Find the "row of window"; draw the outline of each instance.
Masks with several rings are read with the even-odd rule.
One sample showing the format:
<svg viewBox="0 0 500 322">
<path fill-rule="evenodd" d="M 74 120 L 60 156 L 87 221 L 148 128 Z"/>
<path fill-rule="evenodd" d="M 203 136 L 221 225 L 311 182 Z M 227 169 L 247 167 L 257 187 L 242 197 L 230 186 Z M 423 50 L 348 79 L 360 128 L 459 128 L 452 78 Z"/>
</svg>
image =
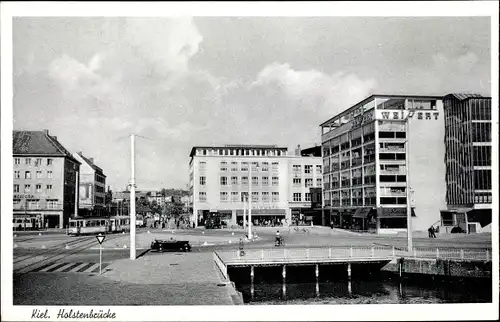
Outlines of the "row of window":
<svg viewBox="0 0 500 322">
<path fill-rule="evenodd" d="M 32 179 L 31 171 L 25 171 L 24 174 L 24 179 Z M 43 173 L 43 171 L 37 170 L 36 173 L 36 178 L 39 179 L 44 178 Z M 21 177 L 21 171 L 16 171 L 18 170 L 14 171 L 14 179 L 20 179 Z M 47 170 L 49 171 L 46 171 L 46 178 L 53 178 L 53 173 L 51 170 Z"/>
<path fill-rule="evenodd" d="M 304 181 L 304 185 L 306 188 L 310 187 L 314 187 L 314 183 L 312 178 L 306 178 Z M 302 179 L 300 178 L 293 178 L 293 186 L 296 187 L 301 187 L 302 185 Z M 319 187 L 322 185 L 322 180 L 321 178 L 317 178 L 316 181 L 316 186 Z"/>
<path fill-rule="evenodd" d="M 490 166 L 491 164 L 491 146 L 474 146 L 473 149 L 473 165 L 476 166 Z"/>
<path fill-rule="evenodd" d="M 232 202 L 243 202 L 248 199 L 248 192 L 220 192 L 220 202 L 229 202 L 229 200 Z M 269 202 L 270 200 L 269 198 L 270 196 L 269 192 L 261 192 L 263 193 L 256 192 L 252 192 L 252 202 L 256 202 L 260 201 L 259 195 L 262 195 L 261 201 L 265 202 Z M 274 202 L 279 202 L 279 192 L 271 192 L 271 201 Z M 206 192 L 199 192 L 199 202 L 203 202 L 207 201 Z M 231 196 L 231 199 L 228 197 Z M 310 195 L 309 198 L 310 200 Z"/>
<path fill-rule="evenodd" d="M 231 185 L 236 185 L 240 184 L 243 185 L 248 185 L 248 177 L 244 176 L 240 178 L 234 175 L 231 179 Z M 229 185 L 229 178 L 223 175 L 220 179 L 220 185 L 225 186 Z M 313 187 L 314 183 L 312 178 L 306 178 L 304 181 L 305 187 Z M 293 186 L 298 187 L 302 186 L 302 178 L 293 178 Z M 261 182 L 262 186 L 269 186 L 269 177 L 262 177 Z M 252 186 L 259 186 L 259 177 L 253 176 L 252 179 Z M 199 184 L 202 186 L 206 185 L 206 176 L 199 176 Z M 272 186 L 279 186 L 279 177 L 273 177 L 271 182 Z M 316 186 L 322 186 L 322 179 L 317 177 L 316 182 Z"/>
<path fill-rule="evenodd" d="M 30 200 L 27 200 L 25 205 L 26 205 L 28 209 L 40 209 L 40 200 L 38 199 L 34 199 Z M 46 202 L 46 208 L 49 209 L 57 209 L 60 205 L 57 199 L 47 199 Z M 14 206 L 21 206 L 23 201 L 20 199 L 14 199 L 13 202 Z"/>
<path fill-rule="evenodd" d="M 27 165 L 42 166 L 44 162 L 43 161 L 44 159 L 42 158 L 35 158 L 33 162 L 32 163 L 32 158 L 24 158 L 24 164 Z M 51 166 L 53 163 L 53 159 L 49 158 L 45 159 L 45 163 L 47 166 Z M 14 163 L 15 165 L 19 165 L 23 162 L 21 162 L 21 158 L 14 158 Z"/>
<path fill-rule="evenodd" d="M 32 188 L 30 184 L 25 184 L 24 187 L 24 192 L 26 193 L 30 193 Z M 42 192 L 42 185 L 40 184 L 36 184 L 35 187 L 35 191 L 38 192 Z M 16 184 L 14 184 L 14 193 L 19 193 L 20 191 L 20 185 Z M 51 184 L 47 184 L 46 187 L 45 191 L 48 192 L 52 192 L 53 187 Z"/>
<path fill-rule="evenodd" d="M 472 134 L 471 140 L 474 142 L 490 142 L 492 141 L 491 132 L 491 123 L 489 122 L 476 122 L 472 123 Z"/>
<path fill-rule="evenodd" d="M 330 201 L 325 200 L 325 206 L 361 206 L 366 205 L 364 206 L 375 205 L 376 203 L 376 198 L 374 197 L 367 197 L 363 198 L 353 198 L 352 200 L 347 198 L 339 199 L 334 199 Z M 363 203 L 364 200 L 364 205 Z"/>
<path fill-rule="evenodd" d="M 285 156 L 287 151 L 284 149 L 261 149 L 257 148 L 253 149 L 241 148 L 221 148 L 219 149 L 197 149 L 197 155 L 202 155 L 207 156 L 205 155 L 220 156 L 229 156 L 227 155 L 236 156 Z"/>
<path fill-rule="evenodd" d="M 311 174 L 313 170 L 313 165 L 304 165 L 304 173 L 307 174 Z M 300 165 L 293 165 L 293 172 L 296 173 L 301 173 L 302 171 L 302 166 Z M 316 173 L 322 173 L 322 166 L 320 165 L 315 165 Z"/>
</svg>

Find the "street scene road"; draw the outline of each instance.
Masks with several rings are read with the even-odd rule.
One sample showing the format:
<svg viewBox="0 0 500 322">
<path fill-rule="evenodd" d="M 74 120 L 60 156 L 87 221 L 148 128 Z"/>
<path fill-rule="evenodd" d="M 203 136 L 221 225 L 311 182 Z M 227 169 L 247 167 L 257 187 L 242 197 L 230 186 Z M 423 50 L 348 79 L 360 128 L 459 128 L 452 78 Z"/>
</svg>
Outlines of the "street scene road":
<svg viewBox="0 0 500 322">
<path fill-rule="evenodd" d="M 181 230 L 141 229 L 137 235 L 137 261 L 129 260 L 129 234 L 108 235 L 102 245 L 102 275 L 99 275 L 99 245 L 95 236 L 77 237 L 68 236 L 63 233 L 47 235 L 25 235 L 17 233 L 13 240 L 16 246 L 13 250 L 14 274 L 14 304 L 47 304 L 58 305 L 74 303 L 76 297 L 72 291 L 76 288 L 87 290 L 79 293 L 78 298 L 82 304 L 95 304 L 132 305 L 149 303 L 154 305 L 197 304 L 213 304 L 232 303 L 230 289 L 226 284 L 213 264 L 212 253 L 216 251 L 237 251 L 240 247 L 239 240 L 245 238 L 243 230 Z M 387 245 L 404 248 L 406 240 L 403 236 L 398 238 L 349 233 L 342 230 L 323 227 L 302 227 L 300 231 L 281 229 L 285 240 L 285 248 L 372 246 Z M 455 235 L 431 240 L 424 237 L 414 239 L 414 246 L 425 248 L 447 248 L 480 249 L 489 248 L 492 242 L 489 235 Z M 167 252 L 161 253 L 149 251 L 149 245 L 155 239 L 191 240 L 193 247 L 190 253 Z M 256 228 L 258 240 L 252 242 L 244 241 L 243 249 L 275 249 L 274 236 L 277 229 L 265 228 Z M 106 284 L 104 296 L 98 297 L 91 290 L 96 290 Z M 120 296 L 110 294 L 121 289 Z M 38 296 L 43 290 L 45 296 Z M 55 290 L 47 293 L 46 289 Z M 166 284 L 170 286 L 160 287 Z"/>
</svg>

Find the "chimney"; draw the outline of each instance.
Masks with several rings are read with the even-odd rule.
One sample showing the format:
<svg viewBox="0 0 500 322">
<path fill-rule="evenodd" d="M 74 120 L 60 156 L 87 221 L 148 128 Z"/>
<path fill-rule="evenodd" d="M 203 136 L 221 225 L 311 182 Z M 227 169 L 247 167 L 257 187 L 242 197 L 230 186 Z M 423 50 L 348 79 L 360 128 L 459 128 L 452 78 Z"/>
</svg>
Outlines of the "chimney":
<svg viewBox="0 0 500 322">
<path fill-rule="evenodd" d="M 296 156 L 300 156 L 301 154 L 300 144 L 299 146 L 298 144 L 296 151 L 295 149 L 295 154 Z"/>
<path fill-rule="evenodd" d="M 91 163 L 93 164 L 94 162 L 94 158 L 88 158 Z"/>
<path fill-rule="evenodd" d="M 49 130 L 47 129 L 43 129 L 43 132 L 46 134 L 44 135 L 49 135 Z"/>
<path fill-rule="evenodd" d="M 78 153 L 81 157 L 83 154 L 82 153 L 84 152 L 80 151 Z"/>
</svg>

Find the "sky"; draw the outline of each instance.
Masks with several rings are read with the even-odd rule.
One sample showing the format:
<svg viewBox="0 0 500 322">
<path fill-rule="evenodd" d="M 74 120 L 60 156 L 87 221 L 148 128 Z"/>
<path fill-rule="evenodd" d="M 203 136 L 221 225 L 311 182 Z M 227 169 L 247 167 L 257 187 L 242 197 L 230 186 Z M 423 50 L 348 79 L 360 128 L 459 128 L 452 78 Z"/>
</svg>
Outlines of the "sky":
<svg viewBox="0 0 500 322">
<path fill-rule="evenodd" d="M 303 148 L 321 144 L 319 124 L 372 94 L 444 95 L 453 92 L 473 92 L 491 96 L 491 30 L 489 17 L 216 17 L 166 17 L 162 18 L 62 17 L 19 17 L 13 19 L 13 46 L 14 130 L 48 130 L 68 149 L 94 159 L 107 175 L 107 183 L 115 191 L 124 189 L 130 179 L 130 133 L 136 133 L 136 177 L 138 190 L 158 190 L 162 188 L 186 188 L 191 147 L 201 145 L 248 144 L 275 144 L 293 149 L 300 144 Z"/>
</svg>

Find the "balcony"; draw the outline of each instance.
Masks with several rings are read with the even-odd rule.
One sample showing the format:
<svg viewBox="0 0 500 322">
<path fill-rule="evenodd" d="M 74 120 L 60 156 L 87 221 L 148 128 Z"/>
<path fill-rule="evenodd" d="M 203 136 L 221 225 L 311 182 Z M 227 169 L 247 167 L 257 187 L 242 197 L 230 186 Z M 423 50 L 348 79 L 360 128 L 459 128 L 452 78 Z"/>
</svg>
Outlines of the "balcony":
<svg viewBox="0 0 500 322">
<path fill-rule="evenodd" d="M 403 189 L 396 189 L 386 190 L 382 189 L 380 192 L 380 196 L 383 197 L 406 197 L 406 191 Z"/>
<path fill-rule="evenodd" d="M 403 147 L 383 147 L 385 148 L 380 148 L 379 151 L 381 153 L 389 153 L 406 152 L 405 148 Z"/>
<path fill-rule="evenodd" d="M 352 159 L 352 167 L 358 166 L 362 164 L 362 159 L 363 158 L 360 157 Z"/>
</svg>

